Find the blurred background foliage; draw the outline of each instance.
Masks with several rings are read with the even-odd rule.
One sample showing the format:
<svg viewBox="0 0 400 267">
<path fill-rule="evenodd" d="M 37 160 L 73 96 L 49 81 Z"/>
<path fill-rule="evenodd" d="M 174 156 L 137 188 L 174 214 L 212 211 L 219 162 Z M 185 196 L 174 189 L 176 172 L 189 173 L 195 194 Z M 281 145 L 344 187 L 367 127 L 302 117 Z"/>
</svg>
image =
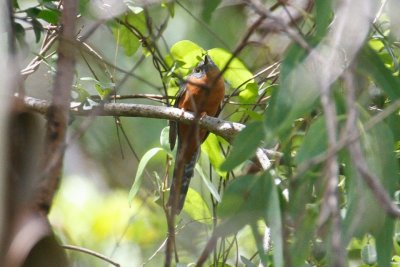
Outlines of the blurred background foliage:
<svg viewBox="0 0 400 267">
<path fill-rule="evenodd" d="M 84 109 L 103 101 L 114 101 L 110 95 L 127 96 L 115 101 L 128 103 L 167 104 L 164 95 L 173 96 L 183 80 L 204 53 L 208 53 L 223 72 L 227 87 L 222 119 L 243 123 L 247 126 L 236 138 L 232 147 L 222 138 L 212 135 L 202 146 L 202 153 L 184 211 L 177 221 L 176 247 L 181 263 L 195 263 L 213 232 L 221 238 L 209 259 L 210 266 L 257 266 L 260 262 L 266 266 L 340 266 L 340 256 L 347 266 L 400 266 L 400 234 L 397 221 L 388 215 L 366 183 L 360 164 L 365 163 L 374 177 L 397 204 L 399 200 L 399 144 L 400 136 L 399 105 L 400 87 L 399 74 L 400 38 L 398 12 L 400 7 L 396 0 L 368 1 L 275 1 L 271 0 L 259 1 L 188 1 L 79 0 L 78 39 L 80 45 L 76 51 L 77 64 L 72 99 Z M 71 140 L 66 153 L 63 180 L 50 214 L 50 220 L 62 244 L 70 244 L 90 249 L 106 255 L 123 266 L 161 266 L 164 261 L 164 248 L 167 230 L 162 201 L 166 192 L 163 182 L 169 160 L 173 157 L 166 140 L 167 121 L 144 118 L 89 117 L 72 117 L 70 131 Z M 60 15 L 60 2 L 49 0 L 14 0 L 15 28 L 22 63 L 26 95 L 49 100 L 55 65 L 55 38 Z M 78 266 L 106 266 L 103 261 L 76 251 L 68 251 L 71 260 Z M 255 164 L 251 162 L 258 147 L 271 149 L 267 170 L 253 169 Z M 337 168 L 334 199 L 338 202 L 336 211 L 329 201 L 329 165 Z M 333 240 L 340 233 L 341 248 L 334 247 Z M 362 157 L 351 147 L 354 142 L 360 146 Z M 139 98 L 137 94 L 154 94 L 159 97 Z M 329 124 L 329 115 L 334 115 L 336 126 Z M 337 214 L 340 218 L 338 233 L 334 221 Z M 323 100 L 323 88 L 328 88 L 328 99 Z M 337 157 L 330 163 L 332 156 L 325 152 L 333 150 Z M 335 109 L 328 109 L 326 101 L 331 101 Z M 333 131 L 337 143 L 328 140 Z M 75 133 L 80 133 L 80 139 L 73 139 Z M 40 62 L 37 68 L 31 63 Z"/>
</svg>

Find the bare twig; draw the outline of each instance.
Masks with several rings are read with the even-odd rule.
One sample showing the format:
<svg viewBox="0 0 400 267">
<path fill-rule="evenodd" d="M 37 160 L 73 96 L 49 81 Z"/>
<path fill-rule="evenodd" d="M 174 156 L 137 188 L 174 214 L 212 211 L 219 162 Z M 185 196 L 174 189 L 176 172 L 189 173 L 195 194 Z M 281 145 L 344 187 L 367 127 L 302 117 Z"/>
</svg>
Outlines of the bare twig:
<svg viewBox="0 0 400 267">
<path fill-rule="evenodd" d="M 355 163 L 357 169 L 360 173 L 362 177 L 376 198 L 383 209 L 391 216 L 396 218 L 400 218 L 400 209 L 394 204 L 389 196 L 386 191 L 381 184 L 378 177 L 369 171 L 369 169 L 361 152 L 361 148 L 357 148 L 354 150 L 353 148 L 353 158 L 356 159 L 354 163 Z"/>
<path fill-rule="evenodd" d="M 214 249 L 217 243 L 218 237 L 215 233 L 210 237 L 210 238 L 205 247 L 196 264 L 196 267 L 200 267 L 203 266 L 206 261 L 208 257 Z"/>
<path fill-rule="evenodd" d="M 400 209 L 392 202 L 390 197 L 384 188 L 379 181 L 379 178 L 370 172 L 367 164 L 364 157 L 361 149 L 360 140 L 358 140 L 349 145 L 349 151 L 351 155 L 351 158 L 357 170 L 383 209 L 390 215 L 399 219 L 400 215 Z M 359 135 L 358 128 L 353 125 L 356 125 L 358 115 L 357 110 L 355 106 L 355 95 L 354 77 L 349 73 L 345 73 L 345 79 L 347 87 L 347 96 L 346 100 L 348 112 L 348 120 L 346 126 L 346 131 L 348 135 Z"/>
<path fill-rule="evenodd" d="M 232 53 L 231 57 L 228 60 L 225 65 L 221 70 L 219 76 L 214 80 L 217 81 L 219 77 L 223 75 L 226 70 L 228 69 L 230 64 L 246 46 L 248 43 L 248 41 L 253 33 L 254 33 L 264 20 L 267 16 L 265 14 L 261 14 L 259 18 L 250 26 L 245 35 L 242 39 L 241 41 Z"/>
<path fill-rule="evenodd" d="M 70 245 L 62 245 L 63 248 L 80 252 L 93 256 L 100 259 L 113 265 L 113 266 L 120 267 L 120 264 L 117 263 L 108 257 L 104 255 L 89 249 L 81 247 Z"/>
<path fill-rule="evenodd" d="M 229 48 L 229 46 L 217 33 L 212 30 L 208 24 L 198 18 L 187 8 L 180 2 L 182 1 L 176 1 L 176 3 L 190 15 L 195 21 L 199 23 L 199 25 L 208 32 L 226 48 Z"/>
<path fill-rule="evenodd" d="M 303 163 L 298 166 L 296 175 L 293 178 L 293 180 L 296 180 L 304 174 L 308 170 L 314 166 L 318 165 L 325 161 L 330 157 L 332 153 L 336 154 L 345 147 L 358 140 L 362 135 L 362 133 L 358 131 L 359 132 L 353 132 L 349 135 L 343 136 L 338 142 L 335 148 L 330 151 L 326 151 L 318 155 Z M 379 123 L 395 112 L 400 108 L 400 99 L 398 99 L 392 103 L 386 108 L 376 115 L 370 118 L 364 125 L 364 132 L 368 132 L 370 130 Z"/>
<path fill-rule="evenodd" d="M 258 14 L 265 17 L 270 19 L 285 32 L 288 36 L 289 37 L 304 49 L 309 52 L 311 51 L 310 47 L 306 41 L 300 33 L 296 30 L 290 27 L 291 26 L 280 17 L 275 15 L 271 10 L 267 8 L 258 0 L 245 0 L 245 1 L 249 6 L 251 8 Z"/>
<path fill-rule="evenodd" d="M 321 102 L 325 117 L 325 122 L 327 130 L 328 146 L 328 152 L 332 155 L 327 158 L 326 167 L 326 189 L 319 219 L 319 225 L 324 224 L 326 220 L 330 217 L 332 221 L 332 225 L 331 244 L 333 252 L 335 256 L 333 260 L 333 266 L 338 267 L 345 266 L 344 258 L 345 252 L 342 243 L 342 239 L 341 222 L 338 187 L 339 183 L 338 166 L 337 155 L 334 153 L 330 153 L 337 145 L 337 126 L 336 109 L 335 104 L 332 98 L 330 87 L 328 83 L 321 84 Z"/>
<path fill-rule="evenodd" d="M 29 75 L 35 72 L 39 67 L 41 63 L 45 57 L 45 55 L 47 52 L 53 45 L 57 39 L 58 36 L 56 32 L 50 33 L 48 31 L 44 40 L 40 51 L 38 55 L 22 70 L 21 71 L 21 76 L 26 79 Z"/>
</svg>

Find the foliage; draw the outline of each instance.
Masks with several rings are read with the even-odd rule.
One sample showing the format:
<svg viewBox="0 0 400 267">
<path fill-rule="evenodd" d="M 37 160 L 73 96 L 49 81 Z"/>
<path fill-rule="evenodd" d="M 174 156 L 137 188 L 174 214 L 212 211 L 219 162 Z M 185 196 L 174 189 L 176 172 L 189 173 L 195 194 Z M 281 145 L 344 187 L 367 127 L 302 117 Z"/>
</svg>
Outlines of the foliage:
<svg viewBox="0 0 400 267">
<path fill-rule="evenodd" d="M 257 5 L 223 5 L 223 1 L 155 1 L 157 4 L 140 6 L 134 1 L 124 1 L 125 9 L 117 14 L 100 16 L 94 12 L 92 1 L 80 1 L 81 24 L 99 23 L 99 33 L 84 30 L 77 39 L 77 72 L 72 98 L 82 109 L 112 101 L 157 101 L 164 105 L 171 105 L 179 86 L 205 54 L 209 54 L 221 71 L 226 83 L 226 97 L 220 118 L 245 124 L 246 128 L 237 135 L 232 144 L 213 134 L 201 145 L 202 152 L 182 214 L 176 222 L 176 247 L 180 263 L 190 264 L 199 260 L 201 250 L 206 253 L 209 266 L 297 266 L 400 266 L 400 233 L 396 211 L 388 212 L 390 203 L 382 201 L 385 196 L 397 205 L 399 201 L 400 87 L 399 66 L 400 54 L 399 35 L 395 35 L 395 19 L 370 1 L 343 1 L 335 8 L 332 1 L 315 0 L 289 21 L 273 19 L 283 14 L 275 11 L 290 11 L 291 5 L 282 7 L 282 1 L 260 1 L 262 8 Z M 50 218 L 62 242 L 93 248 L 113 257 L 124 240 L 128 252 L 117 258 L 122 263 L 132 250 L 140 256 L 138 262 L 154 266 L 163 262 L 164 256 L 159 248 L 167 234 L 166 203 L 175 152 L 169 150 L 167 124 L 148 119 L 88 118 L 73 118 L 71 131 L 85 136 L 78 142 L 82 153 L 93 158 L 96 174 L 108 190 L 99 192 L 82 179 L 72 179 L 66 174 Z M 48 0 L 33 1 L 30 5 L 15 0 L 14 28 L 19 47 L 30 59 L 36 55 L 51 74 L 55 66 L 51 59 L 52 49 L 41 51 L 35 43 L 49 44 L 59 30 L 60 2 Z M 233 32 L 215 22 L 231 13 L 239 15 Z M 365 10 L 353 15 L 357 32 L 348 25 L 355 3 L 362 4 Z M 71 255 L 73 259 L 89 266 L 103 266 L 97 262 Z M 253 24 L 264 11 L 270 24 Z M 269 168 L 262 167 L 259 152 L 268 158 Z M 284 34 L 291 40 L 285 44 L 276 44 Z M 91 164 L 86 159 L 83 169 L 90 174 Z M 85 119 L 94 120 L 85 133 L 86 128 Z M 210 251 L 206 250 L 213 239 L 218 239 Z M 278 25 L 275 33 L 271 23 Z M 147 99 L 138 98 L 147 93 Z"/>
</svg>

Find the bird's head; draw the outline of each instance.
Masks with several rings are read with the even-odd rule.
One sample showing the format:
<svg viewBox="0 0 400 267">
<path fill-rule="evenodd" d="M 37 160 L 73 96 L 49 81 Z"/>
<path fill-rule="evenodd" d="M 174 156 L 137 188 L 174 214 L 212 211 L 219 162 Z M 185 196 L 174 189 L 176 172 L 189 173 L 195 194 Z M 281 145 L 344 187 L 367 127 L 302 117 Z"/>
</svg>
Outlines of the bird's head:
<svg viewBox="0 0 400 267">
<path fill-rule="evenodd" d="M 197 78 L 200 78 L 205 76 L 205 75 L 209 77 L 210 78 L 215 78 L 220 75 L 220 71 L 219 69 L 212 60 L 209 55 L 205 55 L 203 61 L 200 62 L 193 70 L 192 75 Z"/>
</svg>

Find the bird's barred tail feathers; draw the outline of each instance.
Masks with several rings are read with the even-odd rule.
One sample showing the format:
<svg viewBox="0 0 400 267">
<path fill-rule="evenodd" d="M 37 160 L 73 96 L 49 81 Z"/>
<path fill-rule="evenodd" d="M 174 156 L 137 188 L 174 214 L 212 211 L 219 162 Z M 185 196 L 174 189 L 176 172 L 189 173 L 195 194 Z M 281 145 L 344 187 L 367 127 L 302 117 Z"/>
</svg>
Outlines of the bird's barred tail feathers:
<svg viewBox="0 0 400 267">
<path fill-rule="evenodd" d="M 195 165 L 199 156 L 199 150 L 197 150 L 195 154 L 194 154 L 189 162 L 184 164 L 183 168 L 183 172 L 181 181 L 181 185 L 178 184 L 178 174 L 179 170 L 178 165 L 178 156 L 175 162 L 175 164 L 170 194 L 168 202 L 168 206 L 172 206 L 175 201 L 177 201 L 176 214 L 180 213 L 184 205 L 189 186 L 191 178 L 193 177 Z M 179 200 L 175 200 L 176 196 Z M 178 149 L 179 152 L 179 146 Z M 179 190 L 179 192 L 176 191 Z"/>
</svg>

